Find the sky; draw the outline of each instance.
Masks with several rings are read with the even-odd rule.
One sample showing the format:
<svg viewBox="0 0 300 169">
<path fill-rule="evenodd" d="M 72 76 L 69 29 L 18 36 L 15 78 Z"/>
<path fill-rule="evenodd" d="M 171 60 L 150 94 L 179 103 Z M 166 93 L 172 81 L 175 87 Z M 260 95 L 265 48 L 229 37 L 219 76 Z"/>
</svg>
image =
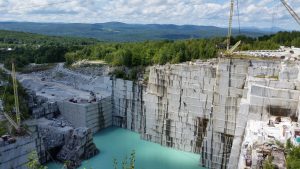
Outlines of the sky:
<svg viewBox="0 0 300 169">
<path fill-rule="evenodd" d="M 230 0 L 0 0 L 0 21 L 16 21 L 39 22 L 55 22 L 78 23 L 88 23 L 119 22 L 145 24 L 173 24 L 182 25 L 186 24 L 193 25 L 206 25 L 222 27 L 227 27 L 228 23 L 229 9 Z M 239 11 L 236 3 L 233 23 L 233 27 L 238 27 L 238 12 L 240 17 L 240 27 L 256 27 L 263 28 L 278 27 L 289 30 L 300 30 L 300 26 L 296 22 L 281 3 L 280 0 L 238 0 Z M 300 0 L 286 0 L 293 8 L 300 16 Z"/>
</svg>

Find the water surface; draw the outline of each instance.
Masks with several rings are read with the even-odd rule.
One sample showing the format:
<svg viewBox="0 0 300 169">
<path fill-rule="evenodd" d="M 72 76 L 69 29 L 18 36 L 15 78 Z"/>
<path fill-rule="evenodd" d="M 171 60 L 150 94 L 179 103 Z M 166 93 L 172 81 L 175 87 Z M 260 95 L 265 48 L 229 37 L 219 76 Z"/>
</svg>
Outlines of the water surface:
<svg viewBox="0 0 300 169">
<path fill-rule="evenodd" d="M 104 130 L 94 135 L 94 141 L 96 145 L 100 150 L 100 154 L 91 159 L 83 162 L 81 168 L 91 169 L 113 169 L 113 158 L 117 159 L 120 164 L 126 155 L 129 157 L 132 150 L 136 150 L 136 169 L 203 169 L 199 164 L 200 155 L 184 152 L 161 146 L 161 145 L 150 142 L 145 141 L 140 139 L 139 134 L 129 131 L 124 129 L 111 127 Z M 49 169 L 57 169 L 61 168 L 61 165 L 51 163 L 47 165 Z M 121 169 L 121 166 L 118 167 Z"/>
</svg>

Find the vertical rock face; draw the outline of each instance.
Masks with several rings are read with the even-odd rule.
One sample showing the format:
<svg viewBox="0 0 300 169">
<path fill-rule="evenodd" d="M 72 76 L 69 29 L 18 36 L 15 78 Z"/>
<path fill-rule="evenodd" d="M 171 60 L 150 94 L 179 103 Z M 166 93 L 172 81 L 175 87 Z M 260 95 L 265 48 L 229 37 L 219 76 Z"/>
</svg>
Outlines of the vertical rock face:
<svg viewBox="0 0 300 169">
<path fill-rule="evenodd" d="M 93 89 L 96 94 L 102 92 L 106 93 L 103 98 L 94 103 L 72 103 L 68 101 L 57 101 L 58 108 L 62 115 L 76 127 L 89 127 L 93 133 L 111 125 L 124 128 L 140 133 L 143 139 L 181 150 L 201 154 L 201 165 L 210 168 L 237 168 L 245 128 L 248 120 L 268 120 L 269 116 L 281 116 L 299 118 L 300 75 L 298 65 L 293 63 L 282 63 L 278 61 L 226 59 L 214 59 L 206 62 L 185 63 L 181 64 L 160 66 L 154 66 L 150 68 L 149 80 L 147 86 L 135 82 L 119 79 L 100 78 L 92 83 L 98 87 Z M 51 117 L 55 109 L 48 106 L 41 106 L 36 112 L 37 117 L 42 116 Z M 57 144 L 72 134 L 65 134 L 55 138 Z M 90 90 L 90 84 L 80 86 L 85 90 Z M 72 139 L 66 146 L 73 147 L 68 144 L 78 142 Z M 45 142 L 46 147 L 52 144 Z M 49 140 L 56 136 L 49 136 Z M 67 148 L 63 148 L 66 153 Z"/>
<path fill-rule="evenodd" d="M 76 128 L 73 132 L 70 138 L 66 142 L 60 151 L 57 156 L 58 159 L 62 161 L 69 161 L 71 162 L 68 167 L 69 168 L 76 168 L 80 166 L 81 164 L 81 159 L 88 159 L 94 156 L 99 152 L 93 142 L 92 131 L 86 128 Z"/>
<path fill-rule="evenodd" d="M 28 106 L 30 109 L 34 118 L 39 118 L 44 117 L 51 118 L 55 116 L 59 111 L 57 103 L 52 101 L 48 101 L 48 99 L 44 97 L 37 97 L 35 91 L 28 90 Z"/>
<path fill-rule="evenodd" d="M 144 96 L 146 120 L 146 131 L 142 136 L 147 140 L 159 143 L 163 145 L 186 151 L 197 153 L 202 153 L 202 165 L 211 168 L 226 168 L 229 159 L 236 126 L 236 117 L 239 110 L 240 101 L 243 95 L 243 91 L 247 77 L 249 62 L 234 60 L 222 60 L 219 62 L 213 60 L 210 62 L 152 67 L 150 73 L 147 91 Z"/>
<path fill-rule="evenodd" d="M 208 120 L 210 115 L 213 96 L 213 88 L 215 83 L 216 71 L 216 66 L 204 63 L 201 66 L 184 64 L 179 65 L 163 66 L 152 67 L 150 71 L 149 80 L 146 93 L 144 93 L 144 101 L 146 121 L 145 130 L 143 134 L 143 138 L 163 145 L 187 151 L 200 153 L 202 142 L 206 133 L 206 128 L 208 124 Z"/>
<path fill-rule="evenodd" d="M 28 157 L 32 152 L 36 151 L 36 138 L 34 137 L 21 137 L 23 138 L 18 138 L 16 142 L 12 144 L 2 145 L 0 147 L 0 168 L 7 169 L 13 168 L 14 169 L 27 169 L 26 165 L 29 161 Z"/>
<path fill-rule="evenodd" d="M 76 168 L 80 166 L 82 159 L 88 159 L 94 156 L 99 152 L 94 143 L 93 142 L 92 130 L 85 127 L 74 128 L 67 124 L 62 121 L 58 121 L 49 120 L 44 118 L 38 119 L 38 132 L 39 136 L 43 142 L 44 149 L 39 151 L 39 154 L 47 153 L 49 151 L 53 153 L 57 159 L 63 162 L 68 161 L 70 162 L 67 168 Z"/>
<path fill-rule="evenodd" d="M 107 97 L 98 101 L 90 103 L 86 102 L 79 102 L 75 103 L 68 100 L 58 102 L 58 106 L 60 111 L 62 115 L 76 127 L 86 127 L 91 129 L 93 133 L 95 133 L 101 129 L 108 127 L 112 125 L 112 106 L 111 97 Z"/>
<path fill-rule="evenodd" d="M 228 161 L 229 159 L 237 121 L 236 121 L 241 99 L 243 95 L 243 91 L 248 71 L 249 62 L 242 61 L 236 60 L 219 60 L 221 61 L 217 64 L 216 79 L 213 90 L 213 98 L 211 107 L 211 114 L 208 125 L 207 130 L 207 135 L 204 140 L 202 150 L 202 165 L 211 168 L 227 168 Z"/>
<path fill-rule="evenodd" d="M 144 130 L 141 130 L 142 137 L 147 140 L 178 149 L 202 154 L 201 165 L 210 168 L 237 168 L 237 166 L 243 134 L 248 120 L 267 120 L 270 115 L 281 116 L 296 116 L 299 100 L 299 87 L 298 83 L 299 71 L 297 66 L 292 64 L 286 65 L 278 61 L 255 61 L 232 59 L 220 59 L 207 62 L 198 62 L 190 64 L 183 64 L 158 66 L 151 67 L 148 85 L 146 90 L 143 95 L 143 113 L 141 122 Z"/>
<path fill-rule="evenodd" d="M 112 91 L 113 115 L 112 113 L 113 121 L 113 125 L 119 127 L 128 129 L 137 132 L 141 131 L 143 128 L 142 124 L 143 108 L 143 96 L 142 98 L 143 90 L 143 86 L 131 81 L 119 79 L 114 79 L 112 82 Z"/>
</svg>

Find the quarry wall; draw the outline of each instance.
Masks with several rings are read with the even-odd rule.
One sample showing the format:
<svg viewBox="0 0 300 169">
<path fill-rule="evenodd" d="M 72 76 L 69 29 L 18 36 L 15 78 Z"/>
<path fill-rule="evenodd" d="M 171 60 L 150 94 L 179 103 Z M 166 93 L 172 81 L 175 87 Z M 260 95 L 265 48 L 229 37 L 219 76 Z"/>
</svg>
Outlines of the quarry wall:
<svg viewBox="0 0 300 169">
<path fill-rule="evenodd" d="M 206 62 L 187 63 L 183 64 L 159 66 L 151 67 L 147 88 L 143 95 L 144 109 L 145 129 L 141 134 L 144 139 L 181 150 L 197 153 L 201 153 L 201 165 L 210 168 L 237 168 L 240 151 L 245 128 L 248 120 L 267 120 L 271 115 L 275 116 L 298 117 L 297 110 L 299 102 L 299 67 L 294 63 L 286 63 L 278 61 L 258 60 L 220 59 Z"/>
<path fill-rule="evenodd" d="M 1 145 L 0 148 L 0 164 L 1 168 L 10 169 L 10 168 L 19 169 L 27 169 L 26 165 L 29 161 L 28 157 L 32 152 L 36 151 L 36 145 L 37 145 L 35 137 L 23 137 L 18 139 L 15 143 L 7 145 Z"/>
<path fill-rule="evenodd" d="M 76 127 L 86 127 L 91 129 L 93 133 L 97 132 L 101 129 L 108 127 L 112 125 L 112 106 L 111 97 L 106 97 L 96 102 L 90 103 L 74 103 L 67 100 L 62 101 L 58 102 L 58 105 L 60 113 L 69 121 Z"/>
<path fill-rule="evenodd" d="M 261 60 L 217 59 L 213 59 L 206 62 L 198 62 L 159 66 L 154 66 L 150 68 L 149 80 L 146 86 L 137 82 L 120 79 L 110 79 L 105 82 L 106 88 L 111 82 L 111 97 L 106 98 L 106 103 L 111 102 L 111 106 L 103 106 L 93 109 L 92 117 L 98 116 L 100 108 L 106 117 L 104 127 L 112 125 L 138 132 L 143 139 L 181 150 L 201 154 L 200 165 L 210 168 L 237 168 L 241 146 L 246 125 L 248 120 L 267 120 L 270 115 L 299 116 L 296 114 L 299 103 L 299 87 L 298 83 L 299 69 L 297 65 L 292 63 L 284 63 L 279 61 Z M 84 124 L 95 131 L 102 128 Z M 101 122 L 96 120 L 95 126 L 101 126 Z M 75 108 L 74 112 L 80 110 Z"/>
<path fill-rule="evenodd" d="M 212 59 L 207 61 L 150 67 L 149 79 L 147 85 L 137 82 L 114 78 L 102 77 L 92 80 L 91 84 L 82 84 L 78 81 L 76 86 L 81 90 L 94 92 L 98 96 L 96 102 L 90 103 L 73 103 L 65 99 L 49 104 L 41 103 L 41 107 L 35 111 L 36 116 L 52 116 L 57 110 L 76 127 L 88 127 L 94 133 L 102 129 L 113 125 L 138 132 L 143 139 L 180 150 L 201 154 L 200 165 L 209 168 L 237 168 L 246 125 L 249 120 L 267 120 L 272 115 L 299 118 L 300 76 L 298 63 L 287 63 L 271 60 Z M 100 93 L 105 93 L 103 98 Z"/>
<path fill-rule="evenodd" d="M 135 82 L 121 79 L 113 79 L 112 84 L 112 96 L 113 112 L 112 110 L 113 125 L 119 127 L 131 130 L 137 132 L 141 132 L 145 126 L 144 127 L 142 119 L 143 117 L 143 96 L 144 86 Z"/>
</svg>

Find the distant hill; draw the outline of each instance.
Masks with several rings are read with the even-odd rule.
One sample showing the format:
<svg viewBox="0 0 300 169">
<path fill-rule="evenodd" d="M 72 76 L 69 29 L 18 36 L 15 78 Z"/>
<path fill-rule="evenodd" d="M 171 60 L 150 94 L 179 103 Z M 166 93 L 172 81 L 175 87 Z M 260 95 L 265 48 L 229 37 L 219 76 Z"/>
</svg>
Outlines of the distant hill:
<svg viewBox="0 0 300 169">
<path fill-rule="evenodd" d="M 99 42 L 98 40 L 90 38 L 75 37 L 71 37 L 51 36 L 43 35 L 32 33 L 21 32 L 4 30 L 0 30 L 0 47 L 5 47 L 12 46 L 10 47 L 16 46 L 33 45 L 56 45 L 77 46 L 91 45 Z"/>
<path fill-rule="evenodd" d="M 227 29 L 211 26 L 182 25 L 183 26 L 168 24 L 164 25 L 156 24 L 128 24 L 117 22 L 99 23 L 93 24 L 71 23 L 43 23 L 21 22 L 0 22 L 0 30 L 6 30 L 27 32 L 48 35 L 78 37 L 95 38 L 102 41 L 115 41 L 119 42 L 130 41 L 158 40 L 162 40 L 166 39 L 171 40 L 181 39 L 198 38 L 205 38 L 221 36 L 227 36 Z M 255 37 L 263 35 L 270 33 L 259 29 L 251 28 L 246 28 L 241 31 L 244 35 Z M 237 29 L 233 29 L 233 34 L 237 35 L 238 31 Z"/>
</svg>

